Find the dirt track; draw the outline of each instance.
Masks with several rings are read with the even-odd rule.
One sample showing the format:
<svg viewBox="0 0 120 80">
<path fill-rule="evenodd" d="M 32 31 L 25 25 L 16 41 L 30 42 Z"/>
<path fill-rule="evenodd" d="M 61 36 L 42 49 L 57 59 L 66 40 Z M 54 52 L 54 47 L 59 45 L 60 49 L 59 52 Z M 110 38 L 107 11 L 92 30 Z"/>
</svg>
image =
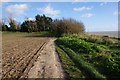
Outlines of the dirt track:
<svg viewBox="0 0 120 80">
<path fill-rule="evenodd" d="M 13 35 L 9 36 L 10 35 L 4 35 L 2 41 L 3 41 L 2 46 L 3 50 L 1 51 L 3 52 L 2 57 L 2 77 L 5 78 L 18 78 L 16 79 L 23 78 L 62 78 L 64 77 L 62 68 L 56 53 L 55 50 L 54 39 L 45 37 L 25 37 Z"/>
<path fill-rule="evenodd" d="M 40 53 L 40 55 L 37 60 L 34 64 L 34 65 L 29 72 L 28 75 L 29 78 L 37 78 L 35 77 L 40 78 L 63 78 L 64 77 L 62 68 L 61 67 L 58 57 L 56 54 L 55 49 L 54 42 L 53 44 L 54 39 L 50 39 L 50 41 L 48 43 Z"/>
</svg>

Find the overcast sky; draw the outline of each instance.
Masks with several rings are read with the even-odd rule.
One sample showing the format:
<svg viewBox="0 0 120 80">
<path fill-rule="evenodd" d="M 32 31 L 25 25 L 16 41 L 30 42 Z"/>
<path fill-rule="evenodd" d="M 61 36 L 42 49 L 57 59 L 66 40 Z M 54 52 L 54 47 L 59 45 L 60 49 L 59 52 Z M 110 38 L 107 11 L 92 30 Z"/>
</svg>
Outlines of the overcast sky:
<svg viewBox="0 0 120 80">
<path fill-rule="evenodd" d="M 44 14 L 53 18 L 53 19 L 58 18 L 60 18 L 59 19 L 64 17 L 65 18 L 73 18 L 79 21 L 82 21 L 84 24 L 87 32 L 94 31 L 117 31 L 118 29 L 118 3 L 116 2 L 78 2 L 78 0 L 74 0 L 74 2 L 8 2 L 2 3 L 2 8 L 0 5 L 0 7 L 2 10 L 2 11 L 0 10 L 0 13 L 2 13 L 2 18 L 12 16 L 16 21 L 21 22 L 27 17 L 32 20 L 33 20 L 36 15 L 39 14 L 41 15 Z M 5 1 L 10 1 L 11 0 L 8 0 Z M 29 0 L 29 1 L 33 1 L 33 0 Z M 34 1 L 38 1 L 36 0 L 34 0 Z"/>
</svg>

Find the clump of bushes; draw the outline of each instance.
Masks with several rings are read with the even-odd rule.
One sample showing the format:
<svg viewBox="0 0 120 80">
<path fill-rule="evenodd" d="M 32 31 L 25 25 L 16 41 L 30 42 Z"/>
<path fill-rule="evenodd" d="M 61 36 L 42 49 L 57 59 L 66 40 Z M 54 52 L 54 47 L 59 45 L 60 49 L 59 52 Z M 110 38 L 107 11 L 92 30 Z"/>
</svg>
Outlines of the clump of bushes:
<svg viewBox="0 0 120 80">
<path fill-rule="evenodd" d="M 53 25 L 51 29 L 52 29 L 53 34 L 56 36 L 61 36 L 63 34 L 72 34 L 77 33 L 75 34 L 84 33 L 85 29 L 83 28 L 85 27 L 83 23 L 75 20 L 73 19 L 59 19 L 61 20 L 57 19 L 53 21 Z"/>
</svg>

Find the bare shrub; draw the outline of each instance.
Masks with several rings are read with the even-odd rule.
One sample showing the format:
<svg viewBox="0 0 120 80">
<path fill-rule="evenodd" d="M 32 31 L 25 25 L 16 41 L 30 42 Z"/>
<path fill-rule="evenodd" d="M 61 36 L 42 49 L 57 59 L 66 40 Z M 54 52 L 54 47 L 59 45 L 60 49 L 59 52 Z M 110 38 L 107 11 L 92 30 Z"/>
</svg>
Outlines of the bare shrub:
<svg viewBox="0 0 120 80">
<path fill-rule="evenodd" d="M 63 34 L 73 34 L 77 33 L 75 34 L 84 33 L 85 29 L 84 27 L 85 27 L 83 23 L 76 20 L 69 18 L 71 19 L 63 19 L 59 20 L 57 19 L 53 21 L 53 25 L 51 30 L 52 30 L 53 33 L 57 36 L 61 36 Z"/>
</svg>

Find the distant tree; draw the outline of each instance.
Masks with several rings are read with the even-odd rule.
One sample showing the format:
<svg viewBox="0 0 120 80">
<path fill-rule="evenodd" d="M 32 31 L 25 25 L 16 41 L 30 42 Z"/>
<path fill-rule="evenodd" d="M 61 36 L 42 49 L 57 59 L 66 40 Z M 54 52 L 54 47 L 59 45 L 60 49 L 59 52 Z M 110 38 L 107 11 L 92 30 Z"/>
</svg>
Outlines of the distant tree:
<svg viewBox="0 0 120 80">
<path fill-rule="evenodd" d="M 48 17 L 46 17 L 45 24 L 45 29 L 46 31 L 50 31 L 52 26 L 52 20 L 53 22 L 52 18 Z"/>
<path fill-rule="evenodd" d="M 2 31 L 6 31 L 7 29 L 5 24 L 3 24 L 2 27 Z"/>
<path fill-rule="evenodd" d="M 52 22 L 52 18 L 48 17 L 47 17 L 43 14 L 42 16 L 38 15 L 34 18 L 36 18 L 36 20 L 38 31 L 48 31 L 50 29 Z"/>
<path fill-rule="evenodd" d="M 9 27 L 7 25 L 3 24 L 2 27 L 2 31 L 9 31 Z"/>
<path fill-rule="evenodd" d="M 26 32 L 34 32 L 38 31 L 36 22 L 31 20 L 28 20 L 24 21 L 21 25 L 21 30 L 19 31 Z"/>
<path fill-rule="evenodd" d="M 12 31 L 16 31 L 17 29 L 16 21 L 14 19 L 10 18 L 9 19 L 9 23 L 11 32 Z"/>
<path fill-rule="evenodd" d="M 21 27 L 21 23 L 19 21 L 16 25 L 17 29 L 17 31 L 20 31 Z"/>
<path fill-rule="evenodd" d="M 21 30 L 20 31 L 24 32 L 28 32 L 28 23 L 29 22 L 25 21 L 21 24 Z"/>
<path fill-rule="evenodd" d="M 43 21 L 42 16 L 39 15 L 35 16 L 35 17 L 37 25 L 38 32 L 39 31 L 43 31 L 44 29 L 43 25 Z"/>
<path fill-rule="evenodd" d="M 6 26 L 4 22 L 0 21 L 0 31 L 9 31 L 9 27 L 7 25 Z"/>
</svg>

